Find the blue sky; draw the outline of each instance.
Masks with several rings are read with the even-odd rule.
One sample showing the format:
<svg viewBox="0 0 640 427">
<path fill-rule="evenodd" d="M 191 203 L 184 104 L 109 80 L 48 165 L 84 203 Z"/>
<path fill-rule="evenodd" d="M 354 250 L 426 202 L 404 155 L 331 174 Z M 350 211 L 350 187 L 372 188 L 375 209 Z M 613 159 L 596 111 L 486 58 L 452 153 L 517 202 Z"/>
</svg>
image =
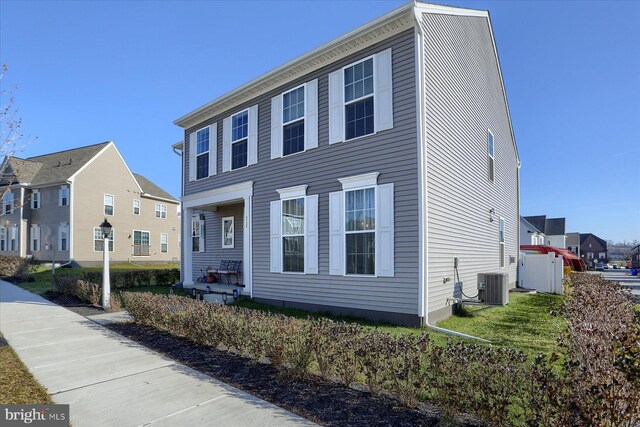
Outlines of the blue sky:
<svg viewBox="0 0 640 427">
<path fill-rule="evenodd" d="M 17 155 L 27 157 L 113 139 L 133 172 L 141 173 L 177 197 L 180 192 L 180 161 L 169 146 L 182 139 L 181 129 L 172 123 L 176 118 L 283 63 L 401 5 L 403 1 L 243 2 L 99 2 L 15 1 L 0 1 L 0 62 L 9 64 L 9 72 L 1 83 L 4 88 L 16 85 L 16 102 L 20 109 L 26 142 L 38 138 Z M 640 2 L 564 2 L 450 1 L 443 4 L 490 10 L 522 163 L 521 210 L 524 215 L 544 214 L 567 218 L 567 231 L 592 232 L 607 240 L 640 240 Z"/>
</svg>

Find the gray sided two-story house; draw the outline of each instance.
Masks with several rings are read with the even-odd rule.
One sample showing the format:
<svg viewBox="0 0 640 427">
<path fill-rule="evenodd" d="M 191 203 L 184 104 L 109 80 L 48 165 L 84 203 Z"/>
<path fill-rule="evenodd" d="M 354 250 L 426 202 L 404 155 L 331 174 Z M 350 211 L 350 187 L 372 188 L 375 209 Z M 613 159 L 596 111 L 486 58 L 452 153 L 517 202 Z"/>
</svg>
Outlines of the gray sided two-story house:
<svg viewBox="0 0 640 427">
<path fill-rule="evenodd" d="M 180 222 L 177 200 L 141 175 L 132 174 L 113 142 L 97 144 L 25 159 L 7 157 L 2 164 L 3 180 L 1 188 L 3 196 L 0 218 L 0 255 L 30 256 L 39 261 L 70 262 L 74 265 L 92 265 L 101 263 L 103 255 L 103 241 L 99 226 L 106 217 L 113 227 L 109 243 L 110 259 L 114 262 L 179 262 Z"/>
<path fill-rule="evenodd" d="M 182 280 L 188 288 L 208 266 L 217 267 L 221 260 L 241 260 L 244 294 L 262 302 L 415 325 L 429 323 L 450 315 L 452 299 L 477 294 L 477 273 L 507 272 L 511 287 L 516 286 L 519 216 L 519 162 L 494 38 L 488 12 L 411 2 L 261 76 L 174 121 L 184 129 L 183 162 L 183 229 Z"/>
</svg>

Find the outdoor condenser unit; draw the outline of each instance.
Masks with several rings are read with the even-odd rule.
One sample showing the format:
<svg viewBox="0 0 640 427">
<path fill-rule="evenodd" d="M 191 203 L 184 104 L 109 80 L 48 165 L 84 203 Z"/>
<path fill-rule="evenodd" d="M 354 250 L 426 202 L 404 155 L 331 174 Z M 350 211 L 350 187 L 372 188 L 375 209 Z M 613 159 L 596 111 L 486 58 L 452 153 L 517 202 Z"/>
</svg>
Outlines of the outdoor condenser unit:
<svg viewBox="0 0 640 427">
<path fill-rule="evenodd" d="M 479 300 L 487 304 L 494 305 L 506 305 L 509 303 L 508 280 L 508 273 L 478 273 L 478 296 Z"/>
</svg>

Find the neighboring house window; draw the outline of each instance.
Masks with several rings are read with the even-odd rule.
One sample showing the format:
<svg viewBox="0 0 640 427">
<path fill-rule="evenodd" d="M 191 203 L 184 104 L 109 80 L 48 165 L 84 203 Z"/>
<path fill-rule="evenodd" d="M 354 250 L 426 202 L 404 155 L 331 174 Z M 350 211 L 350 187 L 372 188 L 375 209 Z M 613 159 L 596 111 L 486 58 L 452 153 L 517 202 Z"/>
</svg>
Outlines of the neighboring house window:
<svg viewBox="0 0 640 427">
<path fill-rule="evenodd" d="M 7 192 L 9 193 L 6 193 L 3 199 L 3 213 L 6 214 L 13 214 L 14 208 L 14 196 L 12 192 Z"/>
<path fill-rule="evenodd" d="M 36 251 L 40 251 L 41 242 L 40 235 L 40 226 L 35 224 L 33 224 L 30 228 L 31 239 L 30 244 L 30 249 L 32 252 Z"/>
<path fill-rule="evenodd" d="M 294 199 L 282 200 L 282 231 L 283 265 L 283 272 L 304 272 L 305 224 L 304 217 L 305 203 L 305 197 Z"/>
<path fill-rule="evenodd" d="M 133 214 L 136 215 L 140 215 L 140 209 L 141 205 L 140 200 L 134 199 L 133 202 Z"/>
<path fill-rule="evenodd" d="M 222 220 L 222 248 L 234 248 L 234 217 L 223 217 Z"/>
<path fill-rule="evenodd" d="M 490 181 L 494 182 L 494 137 L 491 131 L 489 129 L 487 132 L 487 139 L 488 161 L 488 177 Z"/>
<path fill-rule="evenodd" d="M 394 277 L 394 209 L 394 183 L 377 185 L 379 172 L 365 174 L 340 179 L 343 191 L 329 193 L 329 275 L 366 275 L 380 277 Z"/>
<path fill-rule="evenodd" d="M 208 178 L 209 174 L 209 135 L 210 137 L 209 127 L 207 127 L 196 132 L 196 179 Z"/>
<path fill-rule="evenodd" d="M 167 213 L 167 206 L 162 204 L 155 204 L 155 217 L 158 218 L 166 219 Z"/>
<path fill-rule="evenodd" d="M 33 190 L 31 197 L 31 209 L 39 209 L 41 204 L 40 201 L 40 194 L 39 190 Z"/>
<path fill-rule="evenodd" d="M 374 133 L 374 61 L 372 57 L 345 68 L 344 69 L 345 133 L 345 139 L 347 140 Z"/>
<path fill-rule="evenodd" d="M 606 257 L 606 253 L 602 252 L 599 253 L 599 258 L 601 259 L 605 259 Z"/>
<path fill-rule="evenodd" d="M 10 232 L 10 250 L 12 251 L 16 251 L 18 250 L 17 243 L 18 227 L 19 226 L 15 225 L 11 227 Z"/>
<path fill-rule="evenodd" d="M 61 186 L 59 190 L 59 206 L 67 206 L 69 203 L 69 190 L 68 186 Z"/>
<path fill-rule="evenodd" d="M 133 246 L 133 256 L 149 256 L 150 238 L 150 234 L 148 231 L 144 231 L 134 230 L 133 235 L 134 233 Z"/>
<path fill-rule="evenodd" d="M 104 215 L 108 215 L 110 216 L 114 215 L 114 197 L 113 195 L 105 194 L 104 197 Z"/>
<path fill-rule="evenodd" d="M 99 252 L 103 252 L 104 248 L 104 236 L 100 227 L 94 227 L 93 231 L 94 247 L 94 251 Z M 108 237 L 109 241 L 108 246 L 108 250 L 113 253 L 114 249 L 114 230 L 112 229 Z"/>
<path fill-rule="evenodd" d="M 232 116 L 232 126 L 231 149 L 231 170 L 247 166 L 248 156 L 248 110 L 247 110 Z"/>
<path fill-rule="evenodd" d="M 588 252 L 590 253 L 587 253 L 588 260 L 589 259 L 594 259 L 594 253 Z"/>
<path fill-rule="evenodd" d="M 160 238 L 161 253 L 167 253 L 168 251 L 168 234 L 164 233 L 161 233 Z"/>
<path fill-rule="evenodd" d="M 205 224 L 204 215 L 201 215 L 192 217 L 192 252 L 205 252 L 205 246 L 204 242 L 205 232 Z"/>
<path fill-rule="evenodd" d="M 68 228 L 67 224 L 63 223 L 59 225 L 59 242 L 58 247 L 60 251 L 67 251 L 68 249 Z"/>
<path fill-rule="evenodd" d="M 499 218 L 499 265 L 501 268 L 505 266 L 505 260 L 504 262 L 505 254 L 505 222 L 504 218 Z"/>
<path fill-rule="evenodd" d="M 283 128 L 283 154 L 284 156 L 304 151 L 305 147 L 305 143 L 304 138 L 305 132 L 304 128 L 305 124 L 305 87 L 301 86 L 283 94 L 283 118 L 282 122 Z"/>
<path fill-rule="evenodd" d="M 5 227 L 1 227 L 0 230 L 0 251 L 4 252 L 5 251 L 7 250 L 7 230 Z"/>
<path fill-rule="evenodd" d="M 590 242 L 589 247 L 590 248 L 592 248 L 592 244 Z"/>
</svg>

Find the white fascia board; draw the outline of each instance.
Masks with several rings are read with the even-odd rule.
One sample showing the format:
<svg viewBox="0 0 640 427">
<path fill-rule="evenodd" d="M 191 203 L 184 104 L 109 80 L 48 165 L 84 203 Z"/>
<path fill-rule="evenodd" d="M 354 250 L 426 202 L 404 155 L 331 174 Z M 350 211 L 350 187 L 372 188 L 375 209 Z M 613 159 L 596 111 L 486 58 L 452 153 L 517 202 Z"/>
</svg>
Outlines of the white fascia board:
<svg viewBox="0 0 640 427">
<path fill-rule="evenodd" d="M 488 11 L 464 8 L 455 7 L 443 5 L 427 3 L 424 3 L 416 1 L 415 4 L 416 12 L 421 13 L 442 14 L 458 16 L 488 17 Z"/>
<path fill-rule="evenodd" d="M 72 175 L 67 179 L 72 180 L 73 180 L 85 169 L 99 156 L 105 151 L 112 145 L 114 145 L 113 141 L 109 141 L 107 145 L 97 153 L 87 162 L 82 166 Z"/>
<path fill-rule="evenodd" d="M 155 196 L 151 194 L 147 193 L 141 193 L 141 195 L 139 196 L 146 198 L 155 200 L 162 201 L 174 204 L 179 204 L 179 201 L 177 200 L 164 198 L 159 196 Z"/>
<path fill-rule="evenodd" d="M 253 195 L 253 180 L 244 182 L 187 195 L 182 197 L 181 201 L 183 208 L 192 208 L 202 206 L 212 205 L 237 200 L 242 200 Z"/>
<path fill-rule="evenodd" d="M 380 174 L 379 172 L 373 172 L 371 173 L 337 179 L 341 182 L 343 191 L 349 190 L 355 188 L 359 188 L 377 185 L 377 179 Z"/>
<path fill-rule="evenodd" d="M 297 198 L 306 196 L 306 191 L 309 185 L 298 185 L 300 186 L 295 186 L 282 189 L 275 190 L 279 193 L 281 201 L 283 199 Z"/>
</svg>

